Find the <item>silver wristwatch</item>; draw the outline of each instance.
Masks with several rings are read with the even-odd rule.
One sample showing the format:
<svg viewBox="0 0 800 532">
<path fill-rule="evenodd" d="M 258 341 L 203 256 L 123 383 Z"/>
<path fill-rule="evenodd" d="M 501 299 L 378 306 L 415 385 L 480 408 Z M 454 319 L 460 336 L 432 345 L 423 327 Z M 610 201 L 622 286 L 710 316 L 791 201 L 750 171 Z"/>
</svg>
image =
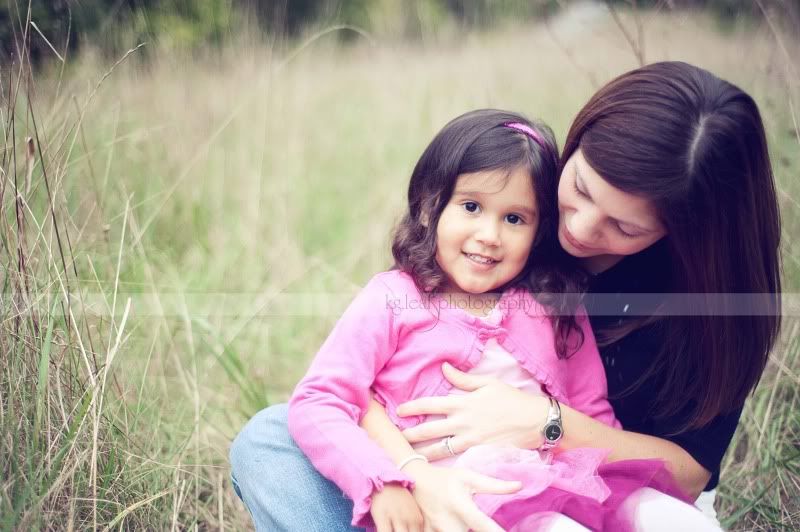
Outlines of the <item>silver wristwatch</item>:
<svg viewBox="0 0 800 532">
<path fill-rule="evenodd" d="M 544 438 L 540 450 L 546 451 L 555 448 L 563 437 L 563 429 L 560 406 L 557 400 L 552 397 L 548 397 L 550 404 L 547 419 L 543 428 L 542 433 Z"/>
</svg>

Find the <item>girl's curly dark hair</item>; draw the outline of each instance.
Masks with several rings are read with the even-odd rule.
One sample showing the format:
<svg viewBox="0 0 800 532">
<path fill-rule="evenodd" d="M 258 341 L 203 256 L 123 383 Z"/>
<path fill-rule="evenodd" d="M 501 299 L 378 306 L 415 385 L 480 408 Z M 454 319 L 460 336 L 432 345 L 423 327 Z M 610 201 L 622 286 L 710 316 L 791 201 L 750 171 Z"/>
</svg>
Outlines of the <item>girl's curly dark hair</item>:
<svg viewBox="0 0 800 532">
<path fill-rule="evenodd" d="M 440 216 L 451 197 L 460 174 L 506 169 L 509 174 L 519 168 L 525 169 L 533 181 L 539 215 L 539 225 L 527 263 L 519 275 L 501 289 L 517 286 L 527 288 L 551 315 L 556 341 L 558 357 L 565 358 L 578 349 L 583 341 L 582 331 L 576 322 L 575 313 L 581 302 L 585 277 L 575 260 L 562 249 L 557 238 L 558 219 L 557 194 L 559 173 L 558 149 L 552 132 L 546 125 L 532 121 L 516 113 L 491 109 L 484 109 L 466 113 L 449 122 L 431 141 L 414 168 L 408 190 L 408 210 L 394 231 L 392 250 L 395 262 L 394 268 L 408 272 L 422 294 L 435 294 L 443 289 L 448 278 L 436 262 L 437 243 L 436 230 Z M 506 126 L 510 123 L 525 124 L 539 134 L 541 144 L 520 130 Z M 578 343 L 570 345 L 568 340 L 574 330 Z"/>
</svg>

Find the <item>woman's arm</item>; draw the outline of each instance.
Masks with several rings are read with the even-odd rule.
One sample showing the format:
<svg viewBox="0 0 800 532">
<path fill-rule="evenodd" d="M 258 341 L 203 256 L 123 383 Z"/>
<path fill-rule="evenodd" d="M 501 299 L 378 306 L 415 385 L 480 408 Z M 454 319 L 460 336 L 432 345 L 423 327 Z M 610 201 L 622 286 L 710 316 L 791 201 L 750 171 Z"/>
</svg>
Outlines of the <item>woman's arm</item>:
<svg viewBox="0 0 800 532">
<path fill-rule="evenodd" d="M 612 449 L 607 461 L 616 461 L 630 459 L 663 459 L 666 463 L 667 468 L 674 477 L 678 485 L 692 500 L 697 498 L 710 479 L 711 473 L 702 466 L 687 452 L 677 444 L 664 439 L 649 435 L 626 431 L 610 427 L 567 406 L 562 406 L 562 417 L 564 429 L 564 436 L 560 444 L 561 448 L 600 447 Z"/>
<path fill-rule="evenodd" d="M 612 406 L 609 402 L 606 374 L 589 321 L 584 309 L 580 309 L 577 320 L 583 332 L 583 342 L 580 348 L 565 361 L 568 369 L 568 394 L 570 406 L 562 408 L 562 419 L 565 429 L 565 434 L 561 448 L 596 447 L 600 441 L 603 447 L 612 449 L 607 461 L 615 461 L 627 459 L 651 459 L 655 457 L 665 460 L 668 469 L 683 490 L 694 499 L 703 490 L 711 475 L 686 450 L 672 442 L 653 436 L 623 431 L 620 422 L 615 418 Z"/>
<path fill-rule="evenodd" d="M 400 405 L 397 413 L 402 416 L 439 414 L 446 415 L 446 419 L 421 424 L 403 431 L 403 435 L 412 443 L 453 435 L 453 446 L 458 453 L 480 443 L 503 443 L 530 449 L 538 448 L 542 442 L 541 430 L 547 415 L 549 403 L 545 397 L 527 394 L 496 379 L 466 374 L 446 364 L 442 368 L 447 379 L 458 388 L 470 392 L 464 395 L 422 398 Z M 711 474 L 677 444 L 657 437 L 612 428 L 565 405 L 561 407 L 565 435 L 559 445 L 563 448 L 592 447 L 608 448 L 612 450 L 608 460 L 615 461 L 629 459 L 663 459 L 681 489 L 693 498 L 700 494 Z M 438 459 L 445 455 L 441 445 L 432 445 L 416 450 L 430 459 Z"/>
</svg>

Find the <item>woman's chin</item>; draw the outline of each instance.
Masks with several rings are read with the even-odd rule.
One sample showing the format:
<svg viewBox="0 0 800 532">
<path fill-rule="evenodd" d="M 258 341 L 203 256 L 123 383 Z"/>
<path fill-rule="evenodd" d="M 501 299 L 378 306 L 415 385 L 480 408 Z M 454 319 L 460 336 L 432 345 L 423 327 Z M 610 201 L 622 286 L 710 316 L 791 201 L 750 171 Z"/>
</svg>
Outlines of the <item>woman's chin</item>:
<svg viewBox="0 0 800 532">
<path fill-rule="evenodd" d="M 578 257 L 579 261 L 587 272 L 594 274 L 600 273 L 612 267 L 625 257 L 621 255 L 603 254 L 599 255 L 595 254 L 587 257 Z"/>
</svg>

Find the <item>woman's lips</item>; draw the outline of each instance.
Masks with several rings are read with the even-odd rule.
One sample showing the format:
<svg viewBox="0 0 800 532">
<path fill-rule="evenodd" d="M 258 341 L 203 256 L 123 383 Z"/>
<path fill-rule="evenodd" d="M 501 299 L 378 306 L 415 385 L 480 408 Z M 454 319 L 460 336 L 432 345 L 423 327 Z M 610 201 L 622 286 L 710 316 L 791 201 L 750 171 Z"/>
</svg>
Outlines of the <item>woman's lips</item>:
<svg viewBox="0 0 800 532">
<path fill-rule="evenodd" d="M 571 245 L 580 250 L 585 251 L 592 251 L 593 249 L 592 247 L 585 245 L 581 243 L 573 237 L 566 227 L 565 225 L 562 229 L 564 235 L 566 239 Z"/>
</svg>

